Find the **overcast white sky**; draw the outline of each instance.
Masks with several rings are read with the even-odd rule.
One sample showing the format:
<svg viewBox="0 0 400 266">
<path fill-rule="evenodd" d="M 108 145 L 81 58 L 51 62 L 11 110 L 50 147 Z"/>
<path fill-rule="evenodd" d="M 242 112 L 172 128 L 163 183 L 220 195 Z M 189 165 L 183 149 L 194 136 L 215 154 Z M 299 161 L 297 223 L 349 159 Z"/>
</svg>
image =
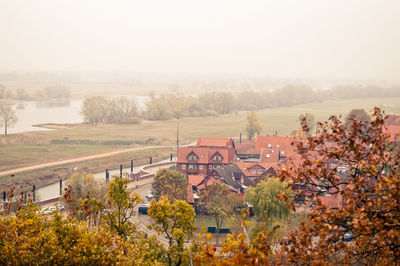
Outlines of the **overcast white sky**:
<svg viewBox="0 0 400 266">
<path fill-rule="evenodd" d="M 134 1 L 68 0 L 64 1 L 54 0 L 0 0 L 0 71 L 40 71 L 125 71 L 171 73 L 214 74 L 240 74 L 270 77 L 317 78 L 321 77 L 338 78 L 377 79 L 392 82 L 400 82 L 400 1 L 396 0 L 350 0 L 244 1 L 222 0 L 166 0 L 156 1 L 148 0 Z"/>
</svg>

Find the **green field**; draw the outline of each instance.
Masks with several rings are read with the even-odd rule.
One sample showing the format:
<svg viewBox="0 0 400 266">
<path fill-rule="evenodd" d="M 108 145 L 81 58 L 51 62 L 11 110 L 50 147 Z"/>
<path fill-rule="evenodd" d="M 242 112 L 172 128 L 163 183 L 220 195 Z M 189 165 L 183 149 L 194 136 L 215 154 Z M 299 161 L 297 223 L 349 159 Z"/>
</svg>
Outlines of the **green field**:
<svg viewBox="0 0 400 266">
<path fill-rule="evenodd" d="M 134 125 L 103 125 L 96 127 L 92 127 L 84 125 L 73 128 L 39 132 L 18 133 L 18 137 L 32 139 L 40 139 L 43 143 L 39 145 L 26 143 L 22 145 L 14 144 L 0 144 L 0 167 L 21 164 L 30 164 L 50 160 L 54 160 L 92 153 L 112 150 L 147 144 L 167 144 L 174 145 L 176 141 L 176 119 L 166 121 L 144 121 L 140 124 Z M 351 109 L 362 108 L 369 112 L 376 106 L 380 106 L 389 113 L 400 114 L 400 97 L 395 98 L 375 98 L 329 101 L 301 105 L 283 108 L 266 109 L 257 111 L 263 127 L 261 134 L 273 134 L 276 130 L 279 135 L 288 135 L 299 127 L 297 120 L 300 114 L 311 113 L 320 121 L 326 120 L 331 115 L 347 114 Z M 184 118 L 180 120 L 180 137 L 181 143 L 190 143 L 198 137 L 238 137 L 241 132 L 244 134 L 246 112 L 240 112 L 216 117 L 206 117 Z"/>
</svg>

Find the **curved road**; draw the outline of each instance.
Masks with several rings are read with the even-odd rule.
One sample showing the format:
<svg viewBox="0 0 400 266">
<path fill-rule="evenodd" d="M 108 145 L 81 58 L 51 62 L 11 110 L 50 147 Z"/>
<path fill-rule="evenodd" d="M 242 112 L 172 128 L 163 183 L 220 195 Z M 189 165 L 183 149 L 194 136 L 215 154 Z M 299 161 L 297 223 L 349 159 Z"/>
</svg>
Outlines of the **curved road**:
<svg viewBox="0 0 400 266">
<path fill-rule="evenodd" d="M 145 147 L 141 147 L 126 149 L 110 152 L 106 152 L 93 155 L 78 157 L 70 159 L 66 159 L 57 161 L 41 163 L 29 166 L 21 167 L 8 170 L 0 172 L 0 177 L 29 171 L 45 168 L 62 165 L 66 164 L 79 162 L 96 159 L 113 156 L 116 155 L 128 152 L 158 148 L 173 148 L 177 146 L 147 146 Z"/>
</svg>

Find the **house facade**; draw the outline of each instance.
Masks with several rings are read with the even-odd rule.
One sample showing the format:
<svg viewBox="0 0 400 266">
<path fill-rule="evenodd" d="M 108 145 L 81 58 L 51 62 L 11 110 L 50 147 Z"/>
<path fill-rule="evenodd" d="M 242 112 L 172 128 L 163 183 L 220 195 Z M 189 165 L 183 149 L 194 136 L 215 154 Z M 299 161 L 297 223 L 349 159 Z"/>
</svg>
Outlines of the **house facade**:
<svg viewBox="0 0 400 266">
<path fill-rule="evenodd" d="M 199 138 L 195 146 L 179 148 L 177 162 L 177 170 L 186 176 L 191 175 L 207 175 L 219 166 L 227 165 L 233 163 L 235 159 L 235 148 L 234 141 L 230 138 Z"/>
</svg>

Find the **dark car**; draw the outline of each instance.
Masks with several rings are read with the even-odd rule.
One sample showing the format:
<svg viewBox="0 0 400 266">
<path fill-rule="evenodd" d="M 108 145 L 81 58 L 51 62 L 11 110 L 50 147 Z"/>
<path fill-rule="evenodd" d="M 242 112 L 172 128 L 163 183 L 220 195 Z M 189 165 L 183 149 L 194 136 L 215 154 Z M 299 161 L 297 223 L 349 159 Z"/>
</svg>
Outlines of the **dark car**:
<svg viewBox="0 0 400 266">
<path fill-rule="evenodd" d="M 138 213 L 140 214 L 144 214 L 147 215 L 149 207 L 149 205 L 150 204 L 147 203 L 139 205 L 138 209 Z"/>
</svg>

